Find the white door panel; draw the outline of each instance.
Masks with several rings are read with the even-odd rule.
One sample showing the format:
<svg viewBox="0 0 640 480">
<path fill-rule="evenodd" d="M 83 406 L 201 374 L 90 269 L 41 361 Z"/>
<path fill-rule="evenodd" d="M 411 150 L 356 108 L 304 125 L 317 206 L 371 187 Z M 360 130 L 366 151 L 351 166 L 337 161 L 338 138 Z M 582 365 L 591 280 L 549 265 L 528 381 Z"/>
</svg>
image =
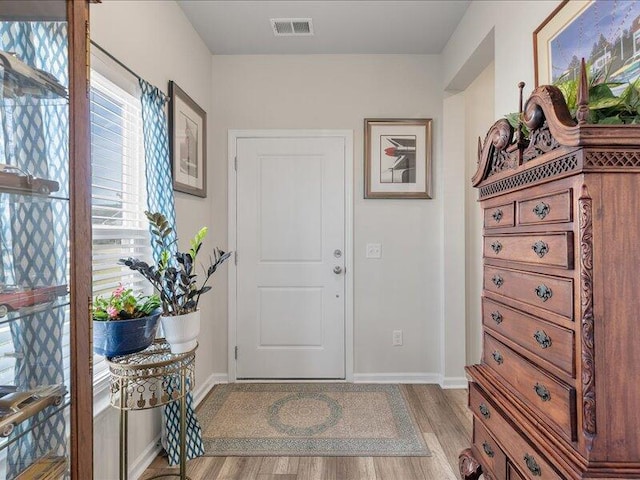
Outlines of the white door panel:
<svg viewBox="0 0 640 480">
<path fill-rule="evenodd" d="M 242 138 L 237 140 L 237 248 L 239 259 L 237 270 L 237 334 L 238 356 L 236 370 L 238 378 L 345 378 L 344 342 L 345 300 L 344 256 L 335 257 L 335 250 L 344 251 L 345 231 L 344 139 L 335 137 L 291 137 L 287 138 Z M 334 274 L 335 266 L 343 270 Z"/>
</svg>

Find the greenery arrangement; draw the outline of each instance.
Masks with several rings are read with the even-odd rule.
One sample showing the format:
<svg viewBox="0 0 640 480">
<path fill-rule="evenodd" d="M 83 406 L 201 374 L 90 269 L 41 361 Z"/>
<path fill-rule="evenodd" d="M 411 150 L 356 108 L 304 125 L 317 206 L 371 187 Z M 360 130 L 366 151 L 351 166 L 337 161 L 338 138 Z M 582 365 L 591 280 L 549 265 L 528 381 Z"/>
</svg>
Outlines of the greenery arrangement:
<svg viewBox="0 0 640 480">
<path fill-rule="evenodd" d="M 170 241 L 170 235 L 175 231 L 163 214 L 144 211 L 151 226 L 153 242 L 161 248 L 160 260 L 157 265 L 150 265 L 146 262 L 135 258 L 119 259 L 120 263 L 141 274 L 153 287 L 159 295 L 164 316 L 177 316 L 187 314 L 197 310 L 201 295 L 212 289 L 207 284 L 211 277 L 222 264 L 232 255 L 215 247 L 208 267 L 204 267 L 204 279 L 198 287 L 197 276 L 195 269 L 195 262 L 203 241 L 207 234 L 207 227 L 201 228 L 190 242 L 190 249 L 186 252 L 176 251 L 171 253 L 172 246 L 177 243 L 177 238 Z"/>
<path fill-rule="evenodd" d="M 92 312 L 93 319 L 97 321 L 112 321 L 133 319 L 146 317 L 152 314 L 161 304 L 159 296 L 155 294 L 148 296 L 135 295 L 132 289 L 123 287 L 121 284 L 111 294 L 108 298 L 98 296 L 93 303 Z"/>
<path fill-rule="evenodd" d="M 589 112 L 588 124 L 640 124 L 640 78 L 627 84 L 619 95 L 614 94 L 626 84 L 608 81 L 608 72 L 600 71 L 592 75 L 588 74 Z M 575 119 L 578 103 L 578 95 L 579 79 L 572 80 L 560 79 L 555 85 L 562 92 L 571 115 Z M 511 113 L 504 116 L 515 129 L 520 117 L 520 113 Z M 527 127 L 523 125 L 524 135 L 528 137 Z"/>
</svg>

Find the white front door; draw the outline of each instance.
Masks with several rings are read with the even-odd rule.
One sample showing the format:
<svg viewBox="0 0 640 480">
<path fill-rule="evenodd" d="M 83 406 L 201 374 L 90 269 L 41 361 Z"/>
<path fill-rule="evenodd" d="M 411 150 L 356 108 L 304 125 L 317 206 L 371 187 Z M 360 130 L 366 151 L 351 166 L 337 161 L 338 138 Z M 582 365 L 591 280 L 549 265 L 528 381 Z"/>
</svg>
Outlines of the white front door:
<svg viewBox="0 0 640 480">
<path fill-rule="evenodd" d="M 238 258 L 236 274 L 236 314 L 237 350 L 236 377 L 266 379 L 345 378 L 345 139 L 338 137 L 285 137 L 281 138 L 238 138 L 236 148 L 237 167 L 236 182 L 236 243 Z"/>
</svg>

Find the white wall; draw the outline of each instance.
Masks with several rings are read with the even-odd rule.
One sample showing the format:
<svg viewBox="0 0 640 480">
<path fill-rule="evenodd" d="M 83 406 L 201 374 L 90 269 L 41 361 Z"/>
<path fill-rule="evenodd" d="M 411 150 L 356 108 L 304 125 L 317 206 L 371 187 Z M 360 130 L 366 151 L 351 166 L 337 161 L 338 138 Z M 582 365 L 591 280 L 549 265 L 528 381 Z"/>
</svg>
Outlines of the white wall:
<svg viewBox="0 0 640 480">
<path fill-rule="evenodd" d="M 167 93 L 169 79 L 173 80 L 211 115 L 211 54 L 175 2 L 161 1 L 109 1 L 91 5 L 91 39 L 148 81 Z M 196 388 L 208 380 L 215 371 L 213 356 L 214 325 L 226 322 L 226 304 L 226 274 L 224 269 L 216 280 L 215 286 L 218 290 L 204 296 L 201 305 L 203 322 L 199 348 L 196 358 Z M 183 246 L 202 225 L 208 225 L 213 234 L 202 249 L 205 254 L 214 245 L 225 245 L 226 234 L 221 227 L 221 216 L 212 217 L 212 193 L 206 200 L 176 192 L 177 228 Z M 118 411 L 110 408 L 97 417 L 94 426 L 94 479 L 99 480 L 112 480 L 118 477 Z M 134 468 L 144 453 L 152 454 L 154 441 L 160 432 L 159 409 L 151 411 L 131 413 L 129 417 L 129 463 Z M 208 171 L 209 186 L 217 174 L 215 166 Z M 225 366 L 218 364 L 220 370 Z"/>
<path fill-rule="evenodd" d="M 466 89 L 463 93 L 465 108 L 465 139 L 464 192 L 466 209 L 465 216 L 465 254 L 466 274 L 465 279 L 466 301 L 467 308 L 466 313 L 466 357 L 468 363 L 478 363 L 481 355 L 481 303 L 480 299 L 482 290 L 482 241 L 483 213 L 477 202 L 478 196 L 477 189 L 471 186 L 471 178 L 477 170 L 478 152 L 477 146 L 478 136 L 484 141 L 487 130 L 494 123 L 494 63 L 492 62 Z"/>
<path fill-rule="evenodd" d="M 468 72 L 464 67 L 473 57 L 473 53 L 492 30 L 494 36 L 495 82 L 495 115 L 499 117 L 510 112 L 517 111 L 518 103 L 518 82 L 522 81 L 526 82 L 525 95 L 534 89 L 533 32 L 560 2 L 556 0 L 541 0 L 537 1 L 523 0 L 517 1 L 487 0 L 471 2 L 464 16 L 442 52 L 443 68 L 443 86 L 460 91 L 465 89 L 487 65 L 474 72 Z"/>
<path fill-rule="evenodd" d="M 487 1 L 471 2 L 464 16 L 442 52 L 443 88 L 451 93 L 462 92 L 445 101 L 445 125 L 458 122 L 461 116 L 461 136 L 465 139 L 464 158 L 464 193 L 466 208 L 464 213 L 465 237 L 464 253 L 456 249 L 445 251 L 445 265 L 456 265 L 455 255 L 465 255 L 465 275 L 466 359 L 467 363 L 477 363 L 481 354 L 481 322 L 480 297 L 482 285 L 481 258 L 481 236 L 482 220 L 480 208 L 476 201 L 478 192 L 470 186 L 470 179 L 477 167 L 477 136 L 484 138 L 488 129 L 495 120 L 518 109 L 518 81 L 526 81 L 525 97 L 534 89 L 533 32 L 558 4 L 559 0 L 527 1 Z M 455 335 L 445 335 L 444 348 L 446 359 L 454 356 L 461 347 Z M 457 159 L 460 154 L 460 147 L 450 141 L 444 144 L 444 157 Z M 457 209 L 449 224 L 459 225 L 461 218 Z M 457 310 L 445 299 L 445 312 Z M 451 196 L 453 187 L 445 190 L 445 195 Z M 453 319 L 445 316 L 445 327 Z M 457 315 L 452 322 L 457 326 Z"/>
<path fill-rule="evenodd" d="M 287 56 L 213 56 L 213 156 L 221 161 L 227 154 L 227 129 L 350 129 L 354 131 L 354 350 L 356 379 L 368 379 L 367 374 L 437 374 L 441 368 L 442 280 L 442 163 L 441 145 L 442 123 L 442 94 L 439 57 L 435 56 L 401 55 L 291 55 Z M 434 118 L 434 200 L 363 200 L 363 118 Z M 365 244 L 369 242 L 382 243 L 382 260 L 365 260 Z M 396 328 L 404 331 L 404 347 L 392 347 L 392 332 Z M 214 216 L 219 219 L 227 213 L 225 199 L 215 199 Z M 226 172 L 222 172 L 215 189 L 223 190 Z M 224 346 L 222 338 L 217 345 L 222 350 Z"/>
</svg>

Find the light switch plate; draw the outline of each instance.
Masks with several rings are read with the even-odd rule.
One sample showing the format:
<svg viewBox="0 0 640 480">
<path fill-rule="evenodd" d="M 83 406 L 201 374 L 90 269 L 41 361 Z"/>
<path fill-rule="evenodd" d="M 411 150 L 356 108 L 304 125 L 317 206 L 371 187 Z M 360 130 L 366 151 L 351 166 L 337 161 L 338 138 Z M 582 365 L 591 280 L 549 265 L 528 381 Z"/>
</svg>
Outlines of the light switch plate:
<svg viewBox="0 0 640 480">
<path fill-rule="evenodd" d="M 377 244 L 371 243 L 366 245 L 366 258 L 378 259 L 381 258 L 381 244 Z"/>
</svg>

